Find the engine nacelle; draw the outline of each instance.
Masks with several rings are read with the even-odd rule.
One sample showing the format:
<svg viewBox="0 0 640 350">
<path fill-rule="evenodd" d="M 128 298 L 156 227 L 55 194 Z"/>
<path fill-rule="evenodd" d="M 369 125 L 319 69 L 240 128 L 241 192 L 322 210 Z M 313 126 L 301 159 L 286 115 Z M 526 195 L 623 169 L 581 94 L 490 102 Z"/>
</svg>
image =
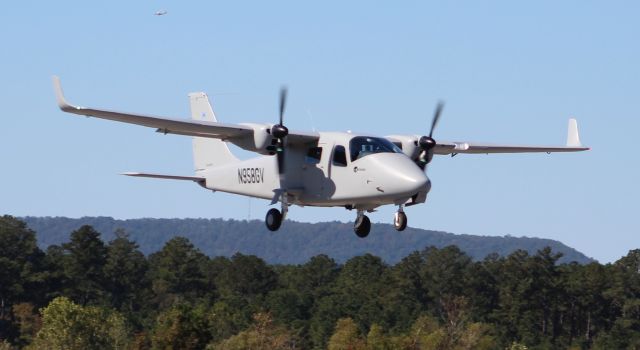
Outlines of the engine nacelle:
<svg viewBox="0 0 640 350">
<path fill-rule="evenodd" d="M 411 159 L 415 161 L 417 160 L 422 150 L 418 144 L 419 136 L 397 135 L 392 135 L 385 137 L 397 146 L 401 148 L 404 154 Z"/>
<path fill-rule="evenodd" d="M 241 125 L 250 127 L 254 130 L 253 134 L 253 138 L 233 139 L 228 140 L 228 141 L 245 150 L 266 155 L 270 154 L 274 154 L 271 148 L 275 145 L 277 140 L 271 135 L 271 129 L 272 125 L 270 124 L 242 123 Z"/>
</svg>

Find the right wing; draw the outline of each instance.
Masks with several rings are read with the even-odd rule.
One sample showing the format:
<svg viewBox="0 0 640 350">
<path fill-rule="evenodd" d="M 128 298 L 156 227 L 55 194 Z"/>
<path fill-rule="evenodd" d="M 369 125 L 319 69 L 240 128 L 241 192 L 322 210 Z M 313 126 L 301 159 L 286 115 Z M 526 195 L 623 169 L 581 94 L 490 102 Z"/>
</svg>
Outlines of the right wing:
<svg viewBox="0 0 640 350">
<path fill-rule="evenodd" d="M 227 124 L 215 122 L 201 121 L 189 119 L 177 119 L 139 114 L 126 113 L 108 110 L 96 109 L 71 105 L 65 100 L 59 77 L 53 76 L 53 82 L 58 106 L 62 111 L 75 114 L 133 124 L 154 128 L 158 132 L 166 134 L 174 134 L 221 139 L 224 141 L 231 141 L 245 139 L 253 139 L 256 129 L 249 125 L 233 124 Z M 290 143 L 307 143 L 317 141 L 320 136 L 316 133 L 290 132 L 287 138 Z"/>
</svg>

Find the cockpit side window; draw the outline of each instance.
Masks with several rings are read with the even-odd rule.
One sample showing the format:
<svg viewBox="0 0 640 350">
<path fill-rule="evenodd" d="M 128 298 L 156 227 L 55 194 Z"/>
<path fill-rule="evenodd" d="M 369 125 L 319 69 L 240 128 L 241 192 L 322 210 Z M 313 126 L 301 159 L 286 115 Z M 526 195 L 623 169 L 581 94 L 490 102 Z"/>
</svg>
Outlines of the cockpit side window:
<svg viewBox="0 0 640 350">
<path fill-rule="evenodd" d="M 317 164 L 320 162 L 322 153 L 322 147 L 311 147 L 313 148 L 309 148 L 309 149 L 306 156 L 305 157 L 305 163 L 310 164 Z"/>
<path fill-rule="evenodd" d="M 350 144 L 350 154 L 352 162 L 367 155 L 378 153 L 402 153 L 402 150 L 386 139 L 382 138 L 372 137 L 358 136 L 351 139 Z"/>
<path fill-rule="evenodd" d="M 336 166 L 340 166 L 343 167 L 347 166 L 347 162 L 346 153 L 344 146 L 338 145 L 339 146 L 335 146 L 334 151 L 332 164 Z"/>
</svg>

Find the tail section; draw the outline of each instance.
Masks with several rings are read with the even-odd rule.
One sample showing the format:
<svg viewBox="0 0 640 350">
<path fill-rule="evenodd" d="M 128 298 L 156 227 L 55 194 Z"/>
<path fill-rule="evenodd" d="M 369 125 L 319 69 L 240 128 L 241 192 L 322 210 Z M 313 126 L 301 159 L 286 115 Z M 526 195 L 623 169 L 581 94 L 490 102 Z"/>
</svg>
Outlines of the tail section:
<svg viewBox="0 0 640 350">
<path fill-rule="evenodd" d="M 195 170 L 198 173 L 211 167 L 221 165 L 238 161 L 238 160 L 230 151 L 226 143 L 218 139 L 198 137 L 193 137 L 193 150 Z M 216 122 L 216 118 L 206 94 L 202 92 L 189 93 L 190 104 L 191 108 L 192 119 L 205 121 Z"/>
</svg>

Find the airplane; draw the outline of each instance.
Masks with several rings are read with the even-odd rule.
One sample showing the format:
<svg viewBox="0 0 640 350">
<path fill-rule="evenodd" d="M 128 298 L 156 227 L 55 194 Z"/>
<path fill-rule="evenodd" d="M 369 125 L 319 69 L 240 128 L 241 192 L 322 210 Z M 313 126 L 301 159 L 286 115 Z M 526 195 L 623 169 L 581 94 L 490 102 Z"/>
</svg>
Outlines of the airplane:
<svg viewBox="0 0 640 350">
<path fill-rule="evenodd" d="M 162 16 L 167 14 L 168 12 L 165 10 L 161 10 L 156 12 L 153 14 L 157 16 Z"/>
<path fill-rule="evenodd" d="M 286 217 L 289 206 L 343 207 L 357 212 L 353 230 L 358 237 L 365 237 L 370 233 L 371 223 L 366 214 L 383 205 L 396 205 L 398 209 L 394 216 L 393 224 L 396 230 L 403 231 L 409 222 L 403 208 L 425 202 L 432 185 L 426 171 L 434 155 L 483 154 L 496 153 L 573 152 L 590 150 L 581 144 L 576 119 L 569 119 L 566 146 L 525 146 L 461 142 L 437 141 L 432 137 L 443 110 L 443 102 L 437 104 L 428 135 L 391 135 L 384 137 L 348 132 L 320 132 L 290 131 L 284 124 L 287 90 L 283 87 L 280 94 L 278 123 L 251 123 L 227 124 L 218 122 L 207 95 L 202 92 L 189 93 L 191 119 L 166 118 L 152 115 L 126 113 L 71 105 L 66 101 L 58 76 L 53 76 L 53 84 L 58 106 L 63 112 L 155 128 L 158 133 L 193 136 L 194 175 L 185 176 L 134 172 L 123 173 L 128 176 L 191 181 L 209 190 L 271 200 L 271 206 L 280 202 L 280 210 L 271 207 L 266 214 L 265 223 L 269 231 L 277 231 Z M 231 153 L 228 143 L 261 155 L 247 160 L 240 160 Z"/>
</svg>

